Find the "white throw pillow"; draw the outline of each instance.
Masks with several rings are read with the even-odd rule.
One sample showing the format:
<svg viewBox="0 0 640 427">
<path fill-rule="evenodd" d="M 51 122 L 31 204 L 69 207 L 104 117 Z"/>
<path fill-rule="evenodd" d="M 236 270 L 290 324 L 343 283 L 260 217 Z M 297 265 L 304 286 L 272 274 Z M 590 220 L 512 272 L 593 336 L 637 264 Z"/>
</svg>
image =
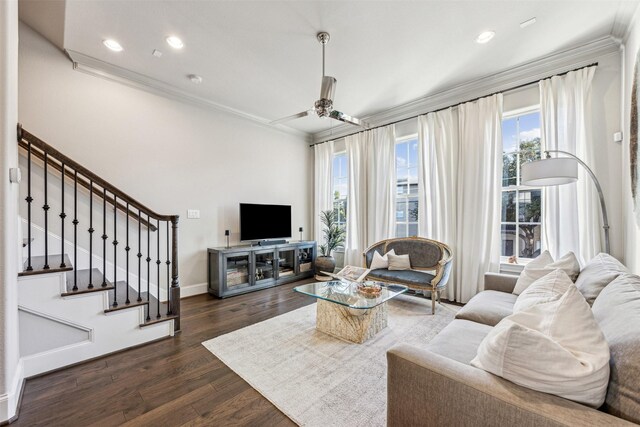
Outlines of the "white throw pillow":
<svg viewBox="0 0 640 427">
<path fill-rule="evenodd" d="M 471 365 L 492 373 L 519 385 L 539 391 L 552 394 L 596 408 L 603 404 L 606 394 L 609 377 L 609 347 L 587 303 L 573 283 L 560 299 L 536 305 L 507 317 L 497 324 L 484 339 L 480 345 L 477 356 L 471 361 Z"/>
<path fill-rule="evenodd" d="M 383 256 L 377 251 L 374 252 L 373 258 L 371 264 L 369 268 L 372 270 L 379 269 L 386 269 L 389 267 L 388 254 L 395 255 L 394 248 L 388 252 Z"/>
<path fill-rule="evenodd" d="M 390 270 L 411 270 L 410 259 L 409 254 L 403 255 L 388 254 L 389 265 L 388 268 Z"/>
<path fill-rule="evenodd" d="M 577 288 L 583 295 L 589 304 L 592 305 L 600 293 L 607 285 L 615 280 L 619 276 L 628 272 L 627 268 L 615 258 L 608 254 L 604 253 L 600 253 L 587 263 L 581 271 L 575 283 Z"/>
<path fill-rule="evenodd" d="M 565 271 L 572 281 L 575 281 L 580 271 L 580 265 L 573 252 L 569 252 L 561 258 L 554 262 L 548 251 L 544 251 L 541 255 L 527 264 L 524 268 L 517 281 L 513 294 L 519 295 L 521 293 L 536 280 L 557 269 L 561 269 Z"/>
<path fill-rule="evenodd" d="M 538 304 L 553 301 L 561 298 L 573 283 L 563 270 L 557 269 L 537 280 L 524 290 L 517 298 L 512 310 L 515 313 Z"/>
</svg>

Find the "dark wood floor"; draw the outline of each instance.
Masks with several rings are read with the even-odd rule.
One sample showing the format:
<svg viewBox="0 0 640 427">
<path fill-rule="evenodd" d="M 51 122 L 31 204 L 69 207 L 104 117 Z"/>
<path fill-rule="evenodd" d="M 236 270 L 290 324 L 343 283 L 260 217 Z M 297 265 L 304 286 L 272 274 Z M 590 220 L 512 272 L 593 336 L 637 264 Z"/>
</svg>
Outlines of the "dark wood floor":
<svg viewBox="0 0 640 427">
<path fill-rule="evenodd" d="M 312 298 L 296 293 L 292 289 L 298 282 L 223 300 L 216 299 L 208 295 L 202 295 L 182 300 L 182 332 L 175 337 L 92 361 L 27 381 L 18 420 L 11 426 L 108 426 L 112 425 L 195 426 L 261 425 L 280 426 L 295 424 L 200 344 L 204 341 L 315 302 Z"/>
</svg>

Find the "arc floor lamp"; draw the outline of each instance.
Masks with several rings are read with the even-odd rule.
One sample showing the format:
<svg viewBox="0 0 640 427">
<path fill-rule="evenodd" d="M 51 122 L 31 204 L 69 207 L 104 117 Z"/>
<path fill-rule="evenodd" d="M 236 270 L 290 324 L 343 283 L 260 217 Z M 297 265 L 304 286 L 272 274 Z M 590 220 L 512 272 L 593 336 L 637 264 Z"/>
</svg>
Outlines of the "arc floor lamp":
<svg viewBox="0 0 640 427">
<path fill-rule="evenodd" d="M 566 184 L 577 181 L 578 177 L 578 163 L 585 169 L 592 179 L 598 192 L 602 212 L 604 235 L 605 233 L 605 249 L 606 253 L 610 254 L 610 247 L 609 228 L 607 212 L 603 193 L 599 182 L 592 170 L 583 161 L 573 154 L 565 151 L 557 150 L 544 150 L 546 158 L 525 163 L 521 166 L 522 178 L 522 184 L 532 186 L 554 186 Z M 551 153 L 566 155 L 567 157 L 551 157 Z"/>
</svg>

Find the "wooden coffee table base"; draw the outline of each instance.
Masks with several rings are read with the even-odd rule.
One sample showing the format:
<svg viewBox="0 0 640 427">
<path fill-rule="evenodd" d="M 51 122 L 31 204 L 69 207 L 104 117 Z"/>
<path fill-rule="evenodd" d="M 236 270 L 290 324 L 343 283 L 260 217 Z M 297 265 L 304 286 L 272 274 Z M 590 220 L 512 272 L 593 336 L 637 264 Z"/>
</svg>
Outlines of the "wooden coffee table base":
<svg viewBox="0 0 640 427">
<path fill-rule="evenodd" d="M 320 331 L 341 339 L 356 343 L 362 343 L 373 337 L 380 331 L 387 327 L 387 306 L 386 302 L 368 310 L 349 308 L 336 303 L 318 299 L 317 304 L 317 313 L 316 328 Z"/>
</svg>

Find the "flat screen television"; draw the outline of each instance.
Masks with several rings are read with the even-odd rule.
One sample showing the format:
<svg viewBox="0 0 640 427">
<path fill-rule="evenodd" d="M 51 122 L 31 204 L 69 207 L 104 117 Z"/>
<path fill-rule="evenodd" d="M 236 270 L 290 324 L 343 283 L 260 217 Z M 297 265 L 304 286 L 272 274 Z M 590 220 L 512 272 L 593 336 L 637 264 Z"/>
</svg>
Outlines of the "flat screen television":
<svg viewBox="0 0 640 427">
<path fill-rule="evenodd" d="M 288 238 L 292 236 L 291 229 L 291 205 L 254 204 L 240 203 L 240 240 L 245 241 L 271 239 L 284 238 Z"/>
</svg>

